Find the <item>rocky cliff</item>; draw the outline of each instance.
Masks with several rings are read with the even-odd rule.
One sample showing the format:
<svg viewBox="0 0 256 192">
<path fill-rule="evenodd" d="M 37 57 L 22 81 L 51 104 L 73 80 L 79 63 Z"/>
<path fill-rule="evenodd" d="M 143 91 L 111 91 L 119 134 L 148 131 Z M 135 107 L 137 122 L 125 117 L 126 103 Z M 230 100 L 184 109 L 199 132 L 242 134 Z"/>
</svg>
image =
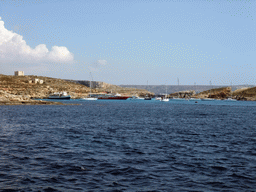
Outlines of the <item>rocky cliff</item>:
<svg viewBox="0 0 256 192">
<path fill-rule="evenodd" d="M 256 101 L 256 87 L 251 87 L 253 88 L 247 88 L 239 89 L 233 92 L 233 94 L 232 94 L 235 98 L 243 100 L 243 99 L 246 100 L 251 100 Z"/>
<path fill-rule="evenodd" d="M 231 87 L 224 87 L 220 88 L 212 89 L 201 92 L 197 94 L 196 95 L 197 98 L 209 98 L 222 99 L 226 99 L 226 98 L 231 96 Z"/>
</svg>

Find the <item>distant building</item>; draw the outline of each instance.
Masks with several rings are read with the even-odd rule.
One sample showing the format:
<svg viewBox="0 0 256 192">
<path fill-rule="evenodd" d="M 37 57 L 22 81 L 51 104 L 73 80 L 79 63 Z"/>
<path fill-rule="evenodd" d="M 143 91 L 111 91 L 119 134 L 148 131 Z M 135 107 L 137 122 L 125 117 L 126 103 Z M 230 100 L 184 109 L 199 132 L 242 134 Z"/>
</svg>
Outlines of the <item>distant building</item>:
<svg viewBox="0 0 256 192">
<path fill-rule="evenodd" d="M 33 81 L 36 85 L 38 83 L 39 84 L 43 84 L 45 82 L 43 80 L 36 78 L 34 78 Z"/>
<path fill-rule="evenodd" d="M 24 71 L 15 71 L 14 74 L 16 76 L 24 76 Z"/>
</svg>

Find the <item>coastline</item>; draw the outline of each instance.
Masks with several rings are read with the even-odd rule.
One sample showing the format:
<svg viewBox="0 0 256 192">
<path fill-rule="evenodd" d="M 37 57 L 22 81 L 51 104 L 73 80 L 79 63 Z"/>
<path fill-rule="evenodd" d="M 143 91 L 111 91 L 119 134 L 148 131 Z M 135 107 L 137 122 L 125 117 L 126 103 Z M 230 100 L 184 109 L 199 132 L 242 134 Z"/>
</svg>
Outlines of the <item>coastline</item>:
<svg viewBox="0 0 256 192">
<path fill-rule="evenodd" d="M 3 105 L 81 105 L 79 104 L 66 104 L 59 102 L 46 101 L 38 100 L 31 100 L 27 101 L 0 101 L 0 106 Z"/>
</svg>

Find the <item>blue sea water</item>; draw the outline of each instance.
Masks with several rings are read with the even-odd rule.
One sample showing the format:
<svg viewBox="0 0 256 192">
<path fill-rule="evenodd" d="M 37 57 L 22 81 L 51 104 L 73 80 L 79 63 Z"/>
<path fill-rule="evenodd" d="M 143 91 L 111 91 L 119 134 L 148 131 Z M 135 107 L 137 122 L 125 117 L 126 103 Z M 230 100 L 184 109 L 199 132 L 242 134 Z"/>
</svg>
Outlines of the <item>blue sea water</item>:
<svg viewBox="0 0 256 192">
<path fill-rule="evenodd" d="M 82 105 L 56 106 L 0 106 L 0 191 L 256 191 L 256 102 L 198 101 L 172 101 L 168 102 L 136 100 L 118 101 L 106 101 L 102 100 L 94 101 L 70 100 L 65 103 L 76 103 Z"/>
</svg>

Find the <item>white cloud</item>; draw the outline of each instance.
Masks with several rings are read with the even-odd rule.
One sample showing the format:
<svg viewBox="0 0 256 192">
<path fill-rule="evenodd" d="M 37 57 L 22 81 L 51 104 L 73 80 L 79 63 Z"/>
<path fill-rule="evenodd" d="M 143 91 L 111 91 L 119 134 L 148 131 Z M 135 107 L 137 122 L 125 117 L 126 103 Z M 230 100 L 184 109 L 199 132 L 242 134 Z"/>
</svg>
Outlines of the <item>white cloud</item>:
<svg viewBox="0 0 256 192">
<path fill-rule="evenodd" d="M 51 63 L 70 63 L 74 61 L 73 55 L 66 47 L 54 46 L 49 51 L 45 44 L 37 45 L 34 49 L 29 46 L 23 38 L 22 36 L 12 31 L 7 30 L 4 25 L 4 21 L 2 21 L 0 16 L 0 63 L 11 64 L 9 63 L 15 64 L 13 63 L 33 64 L 37 65 Z"/>
</svg>

